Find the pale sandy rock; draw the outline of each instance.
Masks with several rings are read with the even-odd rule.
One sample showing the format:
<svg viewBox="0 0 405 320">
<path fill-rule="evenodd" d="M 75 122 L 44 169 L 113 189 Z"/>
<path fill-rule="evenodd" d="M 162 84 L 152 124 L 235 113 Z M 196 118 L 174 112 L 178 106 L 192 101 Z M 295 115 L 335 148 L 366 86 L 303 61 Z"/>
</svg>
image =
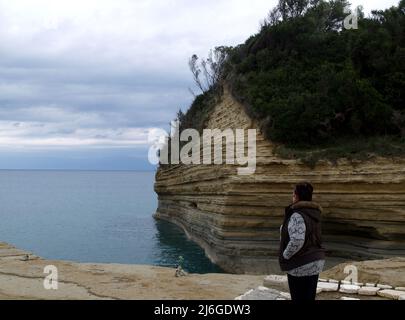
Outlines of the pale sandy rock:
<svg viewBox="0 0 405 320">
<path fill-rule="evenodd" d="M 279 298 L 286 298 L 281 295 L 279 291 L 272 289 L 270 289 L 266 287 L 260 286 L 260 287 L 248 291 L 244 294 L 234 299 L 237 300 L 276 300 Z"/>
<path fill-rule="evenodd" d="M 263 283 L 264 286 L 270 288 L 283 288 L 288 289 L 288 281 L 287 276 L 277 275 L 268 275 L 270 276 L 266 276 Z"/>
<path fill-rule="evenodd" d="M 284 292 L 280 292 L 280 296 L 285 299 L 287 300 L 291 300 L 291 296 L 290 293 Z"/>
<path fill-rule="evenodd" d="M 385 239 L 405 239 L 405 158 L 371 158 L 367 160 L 352 161 L 345 159 L 339 159 L 336 164 L 326 161 L 321 161 L 313 168 L 299 160 L 293 159 L 282 159 L 274 154 L 274 144 L 265 138 L 259 130 L 256 137 L 257 162 L 255 174 L 242 176 L 237 174 L 238 165 L 183 165 L 161 166 L 156 174 L 155 190 L 158 195 L 158 206 L 155 217 L 173 222 L 179 226 L 204 249 L 210 259 L 227 271 L 237 273 L 274 274 L 280 272 L 277 259 L 279 240 L 279 228 L 282 223 L 285 206 L 289 204 L 293 185 L 304 180 L 312 182 L 316 191 L 314 200 L 323 206 L 323 236 L 325 244 L 332 256 L 341 256 L 364 260 L 387 258 L 395 256 L 405 256 L 405 240 L 384 240 Z M 221 101 L 210 110 L 204 126 L 208 129 L 259 129 L 258 123 L 245 113 L 245 107 L 232 96 L 226 87 Z M 378 278 L 366 282 L 380 282 Z M 322 278 L 336 278 L 322 275 Z M 365 282 L 362 278 L 359 282 Z"/>
<path fill-rule="evenodd" d="M 322 293 L 322 289 L 318 287 L 316 290 L 316 294 L 318 294 Z"/>
<path fill-rule="evenodd" d="M 251 289 L 249 290 L 242 295 L 239 296 L 234 299 L 236 300 L 241 300 L 245 297 L 252 293 L 254 290 L 255 289 Z"/>
<path fill-rule="evenodd" d="M 338 291 L 339 285 L 334 283 L 322 282 L 318 282 L 317 289 L 319 289 L 323 292 L 334 292 Z"/>
<path fill-rule="evenodd" d="M 363 288 L 362 286 L 358 292 L 359 295 L 372 296 L 374 296 L 378 294 L 376 293 L 382 289 L 375 287 L 370 287 L 364 286 Z"/>
<path fill-rule="evenodd" d="M 114 299 L 150 299 L 159 300 L 163 299 L 184 300 L 215 300 L 246 299 L 257 299 L 268 300 L 287 299 L 287 294 L 283 297 L 279 291 L 261 286 L 265 275 L 205 274 L 189 274 L 185 277 L 174 277 L 175 268 L 170 268 L 145 265 L 82 263 L 54 260 L 46 260 L 41 258 L 25 261 L 21 261 L 19 257 L 15 256 L 11 246 L 8 254 L 6 244 L 0 242 L 0 248 L 5 249 L 0 260 L 0 299 L 66 299 L 70 300 L 81 299 Z M 60 281 L 58 290 L 45 290 L 43 286 L 44 274 L 44 266 L 55 265 L 58 269 L 59 281 Z M 326 292 L 318 299 L 335 299 L 339 297 L 338 293 Z M 379 297 L 373 297 L 373 299 L 384 299 Z"/>
<path fill-rule="evenodd" d="M 328 280 L 327 279 L 319 278 L 319 282 L 328 282 Z"/>
<path fill-rule="evenodd" d="M 395 290 L 400 291 L 405 291 L 405 287 L 396 287 Z"/>
<path fill-rule="evenodd" d="M 381 289 L 393 289 L 393 287 L 389 285 L 383 284 L 377 284 L 377 287 Z"/>
<path fill-rule="evenodd" d="M 332 279 L 329 279 L 328 282 L 332 283 L 339 284 L 340 281 Z"/>
<path fill-rule="evenodd" d="M 186 300 L 229 300 L 241 295 L 249 289 L 258 287 L 262 284 L 264 275 L 206 274 L 189 274 L 185 277 L 175 277 L 175 268 L 170 268 L 145 265 L 78 263 L 56 260 L 47 260 L 39 258 L 25 261 L 21 260 L 21 253 L 28 254 L 21 250 L 20 255 L 16 256 L 16 249 L 4 243 L 0 243 L 2 253 L 0 257 L 0 299 L 29 299 L 74 300 L 78 299 L 91 300 L 106 299 L 110 300 L 129 299 L 154 299 L 159 300 L 163 299 Z M 55 265 L 58 270 L 59 281 L 57 290 L 48 290 L 44 288 L 44 268 L 49 265 Z"/>
<path fill-rule="evenodd" d="M 271 291 L 271 289 L 264 286 L 259 286 L 257 289 L 257 290 L 262 291 Z"/>
<path fill-rule="evenodd" d="M 360 286 L 354 285 L 344 284 L 340 286 L 339 292 L 351 294 L 357 294 L 360 289 Z"/>
<path fill-rule="evenodd" d="M 405 295 L 400 295 L 402 296 L 399 296 L 398 300 L 405 300 Z"/>
<path fill-rule="evenodd" d="M 361 299 L 350 297 L 341 297 L 340 300 L 348 300 L 346 301 L 355 300 L 359 300 Z"/>
<path fill-rule="evenodd" d="M 355 282 L 352 284 L 360 286 L 364 286 L 364 283 L 360 282 Z"/>
<path fill-rule="evenodd" d="M 376 284 L 374 283 L 366 283 L 366 286 L 369 287 L 376 287 Z"/>
<path fill-rule="evenodd" d="M 343 280 L 342 279 L 341 284 L 345 285 L 349 285 L 353 283 L 350 281 Z"/>
<path fill-rule="evenodd" d="M 401 296 L 405 295 L 405 291 L 400 291 L 389 289 L 385 289 L 377 292 L 378 295 L 382 297 L 388 298 L 394 300 L 398 300 L 400 296 Z"/>
</svg>

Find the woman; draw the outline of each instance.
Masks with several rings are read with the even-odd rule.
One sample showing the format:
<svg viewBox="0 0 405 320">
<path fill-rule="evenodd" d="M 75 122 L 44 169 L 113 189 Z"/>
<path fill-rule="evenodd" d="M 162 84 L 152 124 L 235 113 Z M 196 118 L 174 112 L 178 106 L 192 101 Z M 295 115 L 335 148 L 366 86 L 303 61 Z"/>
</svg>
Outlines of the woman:
<svg viewBox="0 0 405 320">
<path fill-rule="evenodd" d="M 319 275 L 323 269 L 325 261 L 325 251 L 322 246 L 321 233 L 321 214 L 322 208 L 316 203 L 312 201 L 313 188 L 311 184 L 307 183 L 296 184 L 293 194 L 293 204 L 286 208 L 284 222 L 280 229 L 281 231 L 281 238 L 279 260 L 282 271 L 287 271 L 291 297 L 293 301 L 314 301 L 316 296 L 316 292 Z"/>
</svg>

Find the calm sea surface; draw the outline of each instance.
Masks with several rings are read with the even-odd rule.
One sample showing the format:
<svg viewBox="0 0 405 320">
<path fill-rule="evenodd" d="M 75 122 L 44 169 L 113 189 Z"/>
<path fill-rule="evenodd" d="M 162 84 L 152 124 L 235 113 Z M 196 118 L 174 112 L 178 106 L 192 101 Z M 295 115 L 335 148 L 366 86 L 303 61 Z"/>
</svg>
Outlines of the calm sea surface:
<svg viewBox="0 0 405 320">
<path fill-rule="evenodd" d="M 82 262 L 149 264 L 167 266 L 175 265 L 180 255 L 184 257 L 184 268 L 190 272 L 202 273 L 209 272 L 221 272 L 220 268 L 209 261 L 200 247 L 188 239 L 180 228 L 169 223 L 155 220 L 151 217 L 157 206 L 157 197 L 153 190 L 154 172 L 115 172 L 93 171 L 0 171 L 0 241 L 4 241 L 48 259 L 61 259 Z"/>
</svg>

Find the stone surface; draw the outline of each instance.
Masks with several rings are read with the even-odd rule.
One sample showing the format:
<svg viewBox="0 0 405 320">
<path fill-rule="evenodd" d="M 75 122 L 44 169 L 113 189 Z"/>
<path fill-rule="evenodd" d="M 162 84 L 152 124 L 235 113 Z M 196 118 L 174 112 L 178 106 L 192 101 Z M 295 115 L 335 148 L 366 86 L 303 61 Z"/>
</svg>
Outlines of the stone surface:
<svg viewBox="0 0 405 320">
<path fill-rule="evenodd" d="M 347 266 L 355 266 L 358 272 L 358 281 L 369 284 L 375 285 L 375 283 L 384 284 L 388 284 L 394 287 L 405 287 L 405 257 L 396 257 L 394 258 L 377 260 L 361 261 L 350 261 L 338 265 L 321 273 L 321 277 L 326 278 L 338 279 L 343 280 L 348 276 L 344 271 Z"/>
<path fill-rule="evenodd" d="M 405 300 L 405 295 L 400 295 L 402 296 L 399 296 L 398 300 Z"/>
<path fill-rule="evenodd" d="M 341 297 L 340 300 L 348 300 L 346 301 L 355 300 L 361 300 L 359 298 L 347 297 Z"/>
<path fill-rule="evenodd" d="M 339 284 L 340 281 L 332 279 L 329 279 L 328 282 L 332 283 Z"/>
<path fill-rule="evenodd" d="M 376 284 L 374 283 L 366 283 L 366 286 L 369 287 L 376 287 Z"/>
<path fill-rule="evenodd" d="M 400 291 L 405 291 L 405 287 L 396 287 L 395 290 Z"/>
<path fill-rule="evenodd" d="M 359 291 L 358 292 L 359 295 L 372 296 L 373 296 L 377 295 L 377 292 L 382 289 L 375 287 L 370 287 L 364 286 L 366 287 L 361 287 Z"/>
<path fill-rule="evenodd" d="M 332 256 L 359 260 L 388 258 L 395 256 L 405 256 L 405 158 L 372 158 L 362 161 L 338 160 L 336 164 L 326 161 L 320 161 L 313 169 L 298 159 L 283 159 L 273 154 L 274 144 L 266 139 L 258 130 L 256 139 L 257 161 L 255 175 L 237 175 L 238 165 L 180 165 L 160 166 L 156 174 L 155 190 L 158 195 L 158 206 L 155 217 L 173 222 L 185 230 L 188 236 L 202 247 L 210 259 L 228 272 L 243 273 L 272 274 L 280 272 L 277 259 L 279 240 L 279 229 L 283 219 L 284 209 L 291 201 L 291 194 L 294 184 L 305 180 L 313 183 L 316 192 L 314 200 L 323 206 L 323 235 L 325 247 Z M 226 88 L 220 103 L 212 109 L 204 126 L 210 129 L 259 129 L 258 123 L 246 114 L 244 106 L 231 96 Z"/>
<path fill-rule="evenodd" d="M 288 289 L 288 281 L 287 276 L 275 275 L 268 275 L 270 276 L 266 276 L 263 283 L 264 286 L 270 288 L 277 288 Z"/>
<path fill-rule="evenodd" d="M 322 282 L 318 282 L 317 289 L 323 290 L 321 291 L 324 292 L 333 292 L 338 291 L 339 285 L 334 283 Z"/>
<path fill-rule="evenodd" d="M 90 299 L 94 300 L 101 299 L 116 300 L 120 299 L 187 300 L 219 300 L 242 299 L 288 300 L 289 296 L 285 290 L 270 289 L 262 286 L 264 275 L 206 274 L 189 274 L 183 277 L 175 277 L 175 268 L 160 267 L 147 265 L 106 264 L 92 263 L 77 263 L 66 261 L 43 259 L 39 257 L 25 261 L 20 260 L 22 255 L 30 253 L 20 250 L 19 255 L 15 255 L 16 249 L 8 244 L 0 243 L 3 254 L 0 258 L 0 299 L 42 299 L 63 300 Z M 43 285 L 44 279 L 44 266 L 53 265 L 58 268 L 59 286 L 58 290 L 45 290 Z M 341 294 L 337 292 L 325 292 L 316 298 L 320 300 L 335 300 L 340 298 Z M 363 298 L 381 300 L 386 299 L 378 296 Z"/>
<path fill-rule="evenodd" d="M 252 288 L 262 285 L 264 275 L 205 274 L 189 274 L 184 277 L 175 277 L 175 268 L 171 268 L 143 265 L 80 263 L 55 260 L 46 260 L 39 257 L 22 262 L 21 257 L 28 253 L 4 243 L 0 243 L 2 254 L 0 258 L 0 299 L 50 299 L 54 300 L 65 299 L 72 300 L 81 299 L 90 300 L 107 299 L 141 299 L 208 300 L 230 300 Z M 44 266 L 53 265 L 57 267 L 59 280 L 58 290 L 45 290 L 44 285 Z"/>
<path fill-rule="evenodd" d="M 356 285 L 353 285 L 345 284 L 340 286 L 339 292 L 343 293 L 352 294 L 357 294 L 360 289 L 360 287 Z"/>
<path fill-rule="evenodd" d="M 252 289 L 248 291 L 244 294 L 234 299 L 236 300 L 281 300 L 279 299 L 285 300 L 286 298 L 281 295 L 279 291 L 265 287 L 259 286 L 261 287 L 255 288 L 257 289 Z"/>
<path fill-rule="evenodd" d="M 254 292 L 254 289 L 251 289 L 249 290 L 242 295 L 239 296 L 234 299 L 236 300 L 241 300 L 247 297 Z"/>
<path fill-rule="evenodd" d="M 291 300 L 291 296 L 290 293 L 284 292 L 280 292 L 280 296 L 285 299 L 287 300 Z"/>
<path fill-rule="evenodd" d="M 401 296 L 405 295 L 405 291 L 400 291 L 389 289 L 385 289 L 383 290 L 379 290 L 377 294 L 382 297 L 388 298 L 394 300 L 398 300 Z"/>
<path fill-rule="evenodd" d="M 383 284 L 377 284 L 377 287 L 381 289 L 393 289 L 393 287 L 389 285 Z"/>
</svg>

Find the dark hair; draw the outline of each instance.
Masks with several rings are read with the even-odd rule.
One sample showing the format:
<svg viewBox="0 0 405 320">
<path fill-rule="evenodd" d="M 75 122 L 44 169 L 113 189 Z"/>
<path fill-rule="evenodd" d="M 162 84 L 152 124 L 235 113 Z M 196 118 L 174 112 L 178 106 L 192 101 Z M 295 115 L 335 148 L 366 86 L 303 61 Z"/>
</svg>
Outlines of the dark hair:
<svg viewBox="0 0 405 320">
<path fill-rule="evenodd" d="M 312 201 L 313 186 L 309 183 L 303 182 L 305 183 L 300 183 L 295 186 L 295 190 L 294 191 L 295 193 L 298 197 L 300 201 Z"/>
</svg>

